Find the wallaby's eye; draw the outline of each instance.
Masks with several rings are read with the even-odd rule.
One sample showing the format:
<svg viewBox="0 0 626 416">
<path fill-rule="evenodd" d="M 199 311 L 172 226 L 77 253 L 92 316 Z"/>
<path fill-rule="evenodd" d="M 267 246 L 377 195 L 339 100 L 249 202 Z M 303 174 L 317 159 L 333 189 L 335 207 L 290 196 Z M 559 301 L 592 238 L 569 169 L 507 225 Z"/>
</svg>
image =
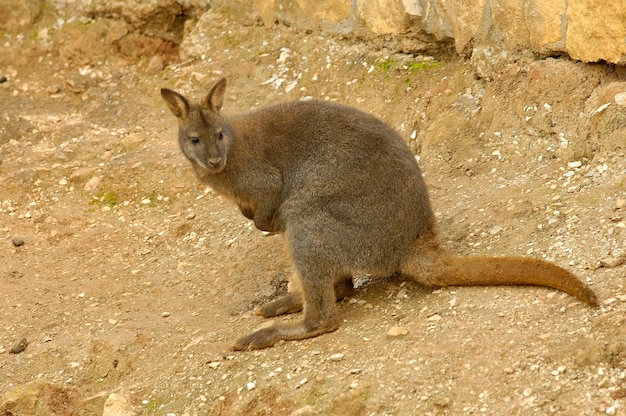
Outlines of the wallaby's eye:
<svg viewBox="0 0 626 416">
<path fill-rule="evenodd" d="M 220 141 L 222 141 L 224 137 L 222 132 L 219 132 L 217 136 L 217 140 Z"/>
<path fill-rule="evenodd" d="M 195 145 L 195 144 L 199 144 L 200 143 L 200 139 L 197 137 L 190 137 L 190 139 L 191 143 Z"/>
</svg>

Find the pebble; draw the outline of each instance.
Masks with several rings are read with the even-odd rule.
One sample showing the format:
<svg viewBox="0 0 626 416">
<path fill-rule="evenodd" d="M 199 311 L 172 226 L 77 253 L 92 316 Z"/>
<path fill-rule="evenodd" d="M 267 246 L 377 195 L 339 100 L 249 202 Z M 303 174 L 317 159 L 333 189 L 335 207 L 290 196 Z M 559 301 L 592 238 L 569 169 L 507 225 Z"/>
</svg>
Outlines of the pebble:
<svg viewBox="0 0 626 416">
<path fill-rule="evenodd" d="M 98 188 L 103 180 L 99 177 L 97 175 L 86 182 L 83 189 L 86 191 L 91 191 Z"/>
<path fill-rule="evenodd" d="M 85 179 L 97 171 L 99 169 L 96 167 L 85 167 L 77 169 L 70 174 L 70 180 L 83 180 Z"/>
<path fill-rule="evenodd" d="M 255 382 L 251 381 L 253 382 L 248 382 L 246 385 L 247 390 L 250 391 L 256 388 L 256 382 Z"/>
<path fill-rule="evenodd" d="M 337 353 L 330 355 L 329 358 L 330 361 L 340 361 L 344 358 L 344 354 L 342 353 Z"/>
<path fill-rule="evenodd" d="M 395 326 L 393 327 L 392 327 L 388 330 L 387 335 L 393 337 L 402 336 L 408 334 L 408 330 L 403 327 Z"/>
<path fill-rule="evenodd" d="M 25 243 L 25 241 L 21 238 L 17 237 L 12 239 L 12 243 L 15 247 L 19 247 L 24 245 Z"/>
<path fill-rule="evenodd" d="M 435 314 L 430 316 L 426 319 L 429 321 L 434 322 L 441 320 L 442 318 L 439 314 Z"/>
<path fill-rule="evenodd" d="M 601 259 L 600 258 L 600 262 L 601 266 L 608 268 L 612 268 L 617 267 L 621 265 L 625 262 L 626 262 L 626 258 L 621 257 L 619 258 L 609 256 Z"/>
<path fill-rule="evenodd" d="M 170 312 L 169 312 L 166 311 L 162 312 L 161 316 L 164 318 L 166 318 L 170 316 L 171 315 Z"/>
<path fill-rule="evenodd" d="M 18 354 L 22 352 L 26 349 L 29 344 L 29 342 L 26 338 L 22 338 L 19 342 L 12 347 L 9 351 L 10 354 Z"/>
</svg>

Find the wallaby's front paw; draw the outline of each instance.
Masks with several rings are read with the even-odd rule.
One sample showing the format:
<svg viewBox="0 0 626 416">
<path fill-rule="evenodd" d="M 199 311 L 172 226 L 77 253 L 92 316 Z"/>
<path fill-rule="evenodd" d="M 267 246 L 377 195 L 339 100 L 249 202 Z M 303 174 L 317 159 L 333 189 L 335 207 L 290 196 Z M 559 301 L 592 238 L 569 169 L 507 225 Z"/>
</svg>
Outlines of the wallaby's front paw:
<svg viewBox="0 0 626 416">
<path fill-rule="evenodd" d="M 232 349 L 236 351 L 241 351 L 261 349 L 273 346 L 276 342 L 280 340 L 279 331 L 274 327 L 268 327 L 257 331 L 251 334 L 238 339 Z"/>
<path fill-rule="evenodd" d="M 256 313 L 264 317 L 273 317 L 286 314 L 298 312 L 302 311 L 303 308 L 302 297 L 300 293 L 293 292 L 286 295 L 271 302 L 267 303 L 260 307 Z"/>
</svg>

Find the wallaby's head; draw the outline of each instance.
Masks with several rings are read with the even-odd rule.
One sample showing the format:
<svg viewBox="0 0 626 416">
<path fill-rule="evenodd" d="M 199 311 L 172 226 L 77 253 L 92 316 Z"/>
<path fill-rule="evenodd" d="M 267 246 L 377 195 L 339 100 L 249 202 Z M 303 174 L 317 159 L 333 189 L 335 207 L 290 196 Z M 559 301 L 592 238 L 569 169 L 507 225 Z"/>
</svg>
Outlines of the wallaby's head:
<svg viewBox="0 0 626 416">
<path fill-rule="evenodd" d="M 226 78 L 222 78 L 214 85 L 198 105 L 192 104 L 182 95 L 174 91 L 165 88 L 161 89 L 161 94 L 172 113 L 177 117 L 179 125 L 179 144 L 183 153 L 191 162 L 209 173 L 219 173 L 223 171 L 226 165 L 226 160 L 229 147 L 232 143 L 232 138 L 228 127 L 220 112 L 222 106 L 226 84 Z"/>
</svg>

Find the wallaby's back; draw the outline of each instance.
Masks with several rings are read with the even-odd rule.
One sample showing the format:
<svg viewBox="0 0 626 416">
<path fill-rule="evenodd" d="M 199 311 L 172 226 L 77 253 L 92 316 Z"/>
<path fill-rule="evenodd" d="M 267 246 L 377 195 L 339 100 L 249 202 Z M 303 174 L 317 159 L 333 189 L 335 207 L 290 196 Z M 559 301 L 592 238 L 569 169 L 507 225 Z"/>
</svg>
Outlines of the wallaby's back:
<svg viewBox="0 0 626 416">
<path fill-rule="evenodd" d="M 278 215 L 287 226 L 308 222 L 312 232 L 332 234 L 331 238 L 326 237 L 324 250 L 332 251 L 339 263 L 345 263 L 345 268 L 390 273 L 396 271 L 400 260 L 424 229 L 432 226 L 433 216 L 426 187 L 416 160 L 401 137 L 389 126 L 372 116 L 350 107 L 311 100 L 277 105 L 230 119 L 231 126 L 237 133 L 237 140 L 242 146 L 255 148 L 258 156 L 277 168 L 283 176 L 282 198 Z"/>
</svg>

